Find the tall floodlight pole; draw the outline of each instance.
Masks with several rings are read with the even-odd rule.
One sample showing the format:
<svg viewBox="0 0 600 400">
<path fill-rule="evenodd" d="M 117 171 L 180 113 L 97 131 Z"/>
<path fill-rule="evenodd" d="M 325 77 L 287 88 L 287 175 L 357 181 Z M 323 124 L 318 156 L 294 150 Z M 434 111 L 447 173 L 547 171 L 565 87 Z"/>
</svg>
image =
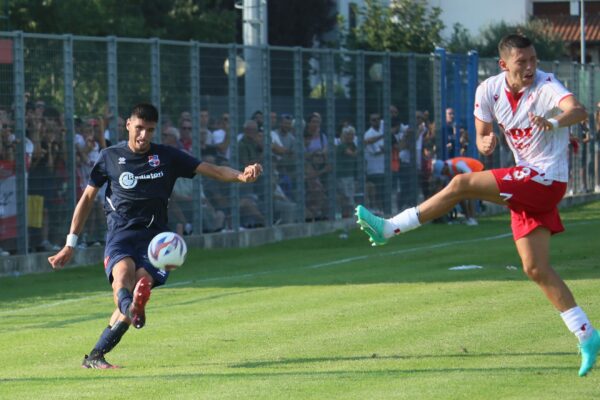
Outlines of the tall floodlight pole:
<svg viewBox="0 0 600 400">
<path fill-rule="evenodd" d="M 585 34 L 585 17 L 584 0 L 580 0 L 580 41 L 581 53 L 580 62 L 582 66 L 586 63 L 585 56 L 586 51 Z"/>
<path fill-rule="evenodd" d="M 261 47 L 267 46 L 267 5 L 266 0 L 243 0 L 243 31 L 244 57 L 246 65 L 245 82 L 245 117 L 247 118 L 263 104 L 262 85 L 264 77 L 262 67 L 262 57 Z"/>
</svg>

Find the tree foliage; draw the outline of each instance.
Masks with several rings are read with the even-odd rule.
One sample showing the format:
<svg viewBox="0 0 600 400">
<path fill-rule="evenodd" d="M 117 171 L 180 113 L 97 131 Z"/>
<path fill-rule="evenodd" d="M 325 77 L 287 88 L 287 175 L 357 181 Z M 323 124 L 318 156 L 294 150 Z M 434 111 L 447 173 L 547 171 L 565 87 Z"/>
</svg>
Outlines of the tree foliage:
<svg viewBox="0 0 600 400">
<path fill-rule="evenodd" d="M 11 0 L 9 6 L 10 30 L 22 30 L 28 32 L 101 36 L 112 35 L 130 37 L 157 37 L 176 40 L 196 40 L 204 42 L 227 43 L 235 41 L 237 11 L 233 8 L 233 0 L 71 0 L 67 1 L 57 0 Z"/>
<path fill-rule="evenodd" d="M 541 60 L 554 60 L 561 59 L 566 53 L 566 47 L 560 36 L 549 29 L 549 22 L 542 20 L 531 20 L 524 24 L 508 24 L 505 22 L 500 22 L 492 24 L 482 30 L 478 38 L 474 39 L 462 25 L 455 23 L 453 33 L 447 44 L 448 50 L 455 53 L 464 53 L 474 49 L 478 51 L 480 57 L 498 57 L 497 45 L 501 38 L 509 34 L 518 33 L 525 35 L 532 40 L 535 46 L 538 58 Z"/>
<path fill-rule="evenodd" d="M 364 7 L 357 9 L 358 18 L 358 25 L 345 34 L 347 48 L 380 51 L 407 52 L 428 53 L 434 50 L 436 45 L 442 44 L 441 32 L 445 26 L 440 18 L 441 9 L 437 7 L 430 8 L 426 0 L 391 0 L 389 7 L 378 0 L 365 0 Z"/>
<path fill-rule="evenodd" d="M 566 51 L 565 45 L 559 35 L 548 29 L 549 22 L 541 20 L 531 20 L 524 24 L 511 25 L 504 22 L 500 22 L 489 26 L 482 31 L 480 44 L 478 50 L 481 57 L 498 57 L 497 44 L 503 36 L 513 33 L 520 33 L 532 40 L 534 44 L 537 54 L 539 60 L 554 60 L 562 58 Z"/>
<path fill-rule="evenodd" d="M 472 50 L 477 49 L 478 45 L 474 38 L 470 35 L 469 31 L 460 23 L 455 23 L 453 26 L 453 30 L 450 38 L 446 44 L 446 49 L 452 53 L 466 53 Z"/>
</svg>

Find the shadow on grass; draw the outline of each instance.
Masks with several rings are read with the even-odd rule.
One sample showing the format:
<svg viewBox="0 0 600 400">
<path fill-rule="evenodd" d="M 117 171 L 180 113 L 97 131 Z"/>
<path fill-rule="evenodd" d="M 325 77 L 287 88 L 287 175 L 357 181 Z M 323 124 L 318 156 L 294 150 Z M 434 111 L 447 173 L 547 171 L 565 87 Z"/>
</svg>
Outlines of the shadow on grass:
<svg viewBox="0 0 600 400">
<path fill-rule="evenodd" d="M 561 352 L 527 353 L 523 352 L 511 353 L 473 353 L 463 352 L 454 354 L 404 355 L 382 355 L 374 354 L 361 356 L 345 357 L 320 357 L 298 358 L 287 358 L 275 360 L 269 360 L 253 361 L 228 365 L 232 368 L 259 368 L 283 366 L 322 363 L 364 361 L 391 360 L 408 360 L 431 359 L 438 359 L 459 358 L 463 359 L 476 358 L 501 357 L 522 357 L 543 356 L 547 357 L 562 356 L 571 356 L 575 353 Z"/>
<path fill-rule="evenodd" d="M 352 370 L 309 371 L 271 371 L 259 372 L 253 371 L 241 372 L 174 373 L 160 374 L 160 380 L 185 379 L 212 379 L 231 378 L 235 379 L 254 378 L 260 379 L 284 377 L 361 377 L 369 376 L 373 377 L 395 375 L 400 377 L 409 375 L 424 374 L 473 373 L 479 374 L 484 373 L 487 377 L 491 374 L 545 374 L 558 371 L 567 371 L 575 373 L 577 367 L 555 366 L 544 365 L 539 367 L 504 366 L 500 367 L 468 367 L 426 368 L 418 369 L 412 368 L 404 369 L 364 370 L 366 369 Z M 121 381 L 128 382 L 155 380 L 156 376 L 148 375 L 138 369 L 131 369 L 132 372 L 140 372 L 141 375 L 129 374 L 127 367 L 114 370 L 88 370 L 85 375 L 69 373 L 68 376 L 0 378 L 0 383 L 47 383 L 52 384 L 88 381 L 108 380 L 113 385 Z M 363 361 L 372 357 L 343 357 L 339 358 L 323 359 L 328 362 L 343 361 Z M 407 357 L 385 357 L 389 359 L 410 359 L 432 357 L 464 357 L 468 355 L 453 355 L 447 356 L 424 355 Z M 563 356 L 565 353 L 522 353 L 514 356 Z M 482 354 L 478 357 L 501 356 L 512 355 L 514 354 Z M 275 364 L 267 363 L 252 368 L 273 366 Z M 300 362 L 315 362 L 321 359 L 307 359 Z"/>
</svg>

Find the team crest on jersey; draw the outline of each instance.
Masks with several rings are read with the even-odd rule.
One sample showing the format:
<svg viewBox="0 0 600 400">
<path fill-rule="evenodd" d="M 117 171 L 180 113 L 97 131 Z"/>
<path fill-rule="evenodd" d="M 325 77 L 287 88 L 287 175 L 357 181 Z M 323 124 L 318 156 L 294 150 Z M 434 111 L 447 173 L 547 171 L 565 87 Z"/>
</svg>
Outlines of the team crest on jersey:
<svg viewBox="0 0 600 400">
<path fill-rule="evenodd" d="M 152 156 L 148 156 L 149 164 L 152 167 L 156 167 L 160 165 L 160 161 L 158 155 L 150 155 Z"/>
<path fill-rule="evenodd" d="M 493 97 L 495 102 L 496 101 L 499 99 L 499 95 L 497 94 L 496 93 Z"/>
</svg>

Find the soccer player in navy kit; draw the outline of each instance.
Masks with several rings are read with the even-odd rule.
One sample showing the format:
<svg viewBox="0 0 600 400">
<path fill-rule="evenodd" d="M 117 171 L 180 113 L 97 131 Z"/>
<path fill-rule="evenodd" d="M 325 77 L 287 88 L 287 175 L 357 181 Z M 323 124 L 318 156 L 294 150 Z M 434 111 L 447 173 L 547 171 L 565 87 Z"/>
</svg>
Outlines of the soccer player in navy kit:
<svg viewBox="0 0 600 400">
<path fill-rule="evenodd" d="M 147 248 L 150 241 L 156 234 L 167 230 L 167 206 L 176 179 L 180 177 L 191 178 L 198 174 L 222 181 L 247 183 L 254 182 L 263 172 L 260 164 L 247 165 L 243 172 L 224 166 L 218 166 L 201 161 L 186 153 L 168 146 L 151 143 L 158 119 L 158 111 L 153 105 L 143 103 L 135 106 L 126 124 L 128 142 L 109 147 L 103 150 L 90 175 L 89 183 L 75 209 L 65 247 L 47 259 L 54 269 L 60 269 L 72 258 L 79 234 L 83 228 L 99 189 L 106 183 L 105 210 L 108 228 L 104 262 L 106 275 L 113 288 L 114 301 L 117 306 L 94 348 L 84 358 L 82 367 L 104 369 L 116 368 L 105 360 L 104 355 L 115 347 L 132 323 L 138 330 L 145 325 L 145 306 L 150 296 L 151 288 L 165 283 L 169 273 L 153 268 L 147 257 Z"/>
</svg>

